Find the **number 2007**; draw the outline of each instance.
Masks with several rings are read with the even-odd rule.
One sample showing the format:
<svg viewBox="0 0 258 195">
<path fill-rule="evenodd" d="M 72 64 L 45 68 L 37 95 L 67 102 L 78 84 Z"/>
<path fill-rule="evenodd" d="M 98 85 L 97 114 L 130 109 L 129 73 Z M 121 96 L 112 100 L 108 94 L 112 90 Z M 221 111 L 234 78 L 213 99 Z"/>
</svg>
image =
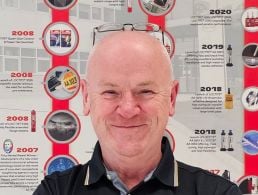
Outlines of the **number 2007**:
<svg viewBox="0 0 258 195">
<path fill-rule="evenodd" d="M 38 150 L 38 148 L 34 148 L 28 147 L 29 148 L 23 147 L 25 148 L 17 148 L 17 152 L 20 153 L 24 152 L 23 153 L 29 152 L 30 153 L 37 152 Z"/>
</svg>

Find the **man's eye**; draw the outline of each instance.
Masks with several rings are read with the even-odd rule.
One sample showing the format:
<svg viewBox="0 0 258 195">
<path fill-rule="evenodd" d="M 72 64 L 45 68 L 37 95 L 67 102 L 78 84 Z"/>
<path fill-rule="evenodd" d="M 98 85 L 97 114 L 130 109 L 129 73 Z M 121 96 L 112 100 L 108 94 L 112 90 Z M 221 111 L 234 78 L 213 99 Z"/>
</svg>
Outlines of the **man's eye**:
<svg viewBox="0 0 258 195">
<path fill-rule="evenodd" d="M 101 94 L 103 97 L 108 99 L 117 97 L 118 95 L 119 97 L 119 93 L 113 90 L 105 90 L 107 91 L 103 91 Z"/>
<path fill-rule="evenodd" d="M 138 94 L 138 96 L 146 99 L 147 97 L 148 99 L 154 97 L 155 93 L 156 94 L 153 90 L 143 89 L 145 90 L 140 90 Z"/>
<path fill-rule="evenodd" d="M 150 94 L 148 95 L 153 94 L 155 94 L 154 91 L 145 89 L 143 90 L 142 91 L 141 89 L 140 94 L 146 94 L 144 95 Z"/>
</svg>

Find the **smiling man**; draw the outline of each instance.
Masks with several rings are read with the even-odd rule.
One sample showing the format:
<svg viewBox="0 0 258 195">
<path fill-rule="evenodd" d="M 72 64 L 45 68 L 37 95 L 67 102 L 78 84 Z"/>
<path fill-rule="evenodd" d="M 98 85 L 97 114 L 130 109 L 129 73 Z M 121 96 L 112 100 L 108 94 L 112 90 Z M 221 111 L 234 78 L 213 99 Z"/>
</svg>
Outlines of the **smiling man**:
<svg viewBox="0 0 258 195">
<path fill-rule="evenodd" d="M 93 155 L 91 160 L 84 165 L 79 165 L 67 171 L 60 173 L 55 173 L 46 177 L 33 195 L 109 195 L 176 195 L 241 195 L 236 185 L 225 179 L 198 168 L 193 167 L 176 161 L 173 156 L 168 139 L 163 137 L 169 116 L 174 116 L 175 102 L 179 83 L 173 78 L 170 59 L 164 46 L 156 39 L 145 32 L 125 31 L 109 34 L 96 44 L 89 56 L 87 78 L 82 83 L 84 110 L 85 115 L 90 114 L 93 126 L 98 138 Z"/>
</svg>

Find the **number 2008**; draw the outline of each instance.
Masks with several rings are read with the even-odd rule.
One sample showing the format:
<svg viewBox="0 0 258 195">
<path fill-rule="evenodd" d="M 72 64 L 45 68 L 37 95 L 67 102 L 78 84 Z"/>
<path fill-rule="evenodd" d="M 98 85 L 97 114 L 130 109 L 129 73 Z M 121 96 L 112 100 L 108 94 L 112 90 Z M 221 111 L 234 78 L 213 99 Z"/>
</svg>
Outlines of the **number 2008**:
<svg viewBox="0 0 258 195">
<path fill-rule="evenodd" d="M 34 35 L 34 31 L 12 31 L 12 36 L 33 36 Z"/>
</svg>

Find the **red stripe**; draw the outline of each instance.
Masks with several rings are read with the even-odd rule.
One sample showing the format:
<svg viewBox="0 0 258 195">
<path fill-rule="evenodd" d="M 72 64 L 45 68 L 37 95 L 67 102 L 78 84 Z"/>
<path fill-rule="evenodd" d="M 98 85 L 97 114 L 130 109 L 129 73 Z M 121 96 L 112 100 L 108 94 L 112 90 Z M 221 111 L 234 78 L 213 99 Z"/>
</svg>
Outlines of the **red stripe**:
<svg viewBox="0 0 258 195">
<path fill-rule="evenodd" d="M 258 175 L 258 155 L 251 155 L 245 154 L 244 158 L 245 160 L 245 175 Z M 246 88 L 252 86 L 258 86 L 258 69 L 256 68 L 252 68 L 244 67 L 244 87 Z M 244 130 L 245 132 L 249 130 L 258 130 L 258 121 L 257 123 L 258 116 L 258 112 L 252 112 L 245 110 L 244 113 Z M 249 43 L 258 43 L 258 32 L 249 32 L 245 31 L 244 36 L 244 43 L 245 45 Z M 245 8 L 252 7 L 258 7 L 258 1 L 256 0 L 245 0 Z"/>
<path fill-rule="evenodd" d="M 52 9 L 52 22 L 69 22 L 69 10 L 58 10 Z M 64 155 L 68 155 L 69 153 L 69 144 L 61 144 L 53 143 L 52 148 L 52 154 L 53 156 L 62 154 Z M 65 110 L 69 109 L 69 100 L 60 100 L 52 99 L 52 111 L 61 110 Z M 60 65 L 65 66 L 69 66 L 69 57 L 68 55 L 64 56 L 59 56 L 53 55 L 52 58 L 52 67 L 55 67 Z"/>
<path fill-rule="evenodd" d="M 60 100 L 52 99 L 52 111 L 61 110 L 65 110 L 69 109 L 69 100 Z"/>
<path fill-rule="evenodd" d="M 52 67 L 59 66 L 57 65 L 68 66 L 69 64 L 69 56 L 65 55 L 67 56 L 57 56 L 53 55 L 52 58 Z"/>
<path fill-rule="evenodd" d="M 157 24 L 163 29 L 161 30 L 165 30 L 165 16 L 150 16 L 149 14 L 148 18 L 148 22 L 151 23 Z"/>
<path fill-rule="evenodd" d="M 58 155 L 69 154 L 69 144 L 61 144 L 53 143 L 52 148 L 52 154 L 53 156 Z"/>
<path fill-rule="evenodd" d="M 52 12 L 52 22 L 61 22 L 59 21 L 69 22 L 69 10 L 57 10 L 53 9 Z"/>
</svg>

